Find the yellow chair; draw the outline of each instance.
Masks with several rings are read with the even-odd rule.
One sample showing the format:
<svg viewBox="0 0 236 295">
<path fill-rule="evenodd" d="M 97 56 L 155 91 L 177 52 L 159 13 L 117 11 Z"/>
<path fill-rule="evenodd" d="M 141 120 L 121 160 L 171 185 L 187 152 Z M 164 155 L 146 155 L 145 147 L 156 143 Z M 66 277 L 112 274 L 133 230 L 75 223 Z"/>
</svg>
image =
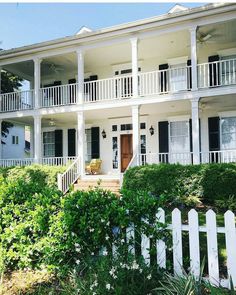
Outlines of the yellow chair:
<svg viewBox="0 0 236 295">
<path fill-rule="evenodd" d="M 101 167 L 102 160 L 100 159 L 92 159 L 89 165 L 86 166 L 86 172 L 90 174 L 99 174 Z"/>
</svg>

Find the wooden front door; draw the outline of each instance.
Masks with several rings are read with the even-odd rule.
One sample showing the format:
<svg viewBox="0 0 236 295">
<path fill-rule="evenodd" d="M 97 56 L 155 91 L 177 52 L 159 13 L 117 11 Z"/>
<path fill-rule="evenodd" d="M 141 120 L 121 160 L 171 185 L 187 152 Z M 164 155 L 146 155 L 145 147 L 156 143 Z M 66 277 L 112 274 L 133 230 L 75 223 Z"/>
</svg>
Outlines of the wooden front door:
<svg viewBox="0 0 236 295">
<path fill-rule="evenodd" d="M 132 134 L 123 134 L 125 135 L 121 135 L 121 172 L 124 172 L 128 166 L 131 160 L 133 155 L 132 144 Z"/>
</svg>

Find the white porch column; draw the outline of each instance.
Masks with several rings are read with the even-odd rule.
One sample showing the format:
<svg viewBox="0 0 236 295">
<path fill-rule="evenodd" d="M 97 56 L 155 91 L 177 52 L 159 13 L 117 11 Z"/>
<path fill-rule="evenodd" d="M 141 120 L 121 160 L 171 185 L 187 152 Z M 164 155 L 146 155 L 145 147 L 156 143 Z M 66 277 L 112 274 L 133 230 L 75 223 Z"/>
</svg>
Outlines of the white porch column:
<svg viewBox="0 0 236 295">
<path fill-rule="evenodd" d="M 40 106 L 40 97 L 39 92 L 41 80 L 41 59 L 37 58 L 35 58 L 34 61 L 34 101 L 35 109 L 38 109 Z"/>
<path fill-rule="evenodd" d="M 1 75 L 2 67 L 0 65 L 0 95 L 1 93 Z"/>
<path fill-rule="evenodd" d="M 198 89 L 197 80 L 197 26 L 193 26 L 195 27 L 190 28 L 191 42 L 191 64 L 192 82 L 192 90 L 196 90 Z"/>
<path fill-rule="evenodd" d="M 130 41 L 131 41 L 132 53 L 132 81 L 133 97 L 136 98 L 137 98 L 139 94 L 138 93 L 138 39 L 136 38 L 131 38 Z"/>
<path fill-rule="evenodd" d="M 78 111 L 77 114 L 77 155 L 80 159 L 80 175 L 83 175 L 85 172 L 85 125 L 84 112 L 82 111 Z"/>
<path fill-rule="evenodd" d="M 199 128 L 199 98 L 195 99 L 192 99 L 191 102 L 192 122 L 192 138 L 193 156 L 193 164 L 199 164 L 200 162 L 200 147 Z"/>
<path fill-rule="evenodd" d="M 78 65 L 77 66 L 78 82 L 77 99 L 77 103 L 79 104 L 83 104 L 84 98 L 84 53 L 82 49 L 78 49 L 80 50 L 77 50 L 77 61 Z"/>
<path fill-rule="evenodd" d="M 30 158 L 34 158 L 34 126 L 31 125 L 30 128 Z"/>
<path fill-rule="evenodd" d="M 35 162 L 38 163 L 40 162 L 41 154 L 41 148 L 42 144 L 41 139 L 42 138 L 41 131 L 41 116 L 39 115 L 35 115 L 34 118 L 34 154 Z"/>
<path fill-rule="evenodd" d="M 139 131 L 140 127 L 139 120 L 139 112 L 140 106 L 132 106 L 132 116 L 133 134 L 133 156 L 138 155 L 140 151 L 140 141 L 139 136 L 140 132 Z M 139 157 L 137 157 L 137 165 L 139 165 Z"/>
<path fill-rule="evenodd" d="M 2 159 L 2 120 L 0 120 L 0 159 Z"/>
</svg>

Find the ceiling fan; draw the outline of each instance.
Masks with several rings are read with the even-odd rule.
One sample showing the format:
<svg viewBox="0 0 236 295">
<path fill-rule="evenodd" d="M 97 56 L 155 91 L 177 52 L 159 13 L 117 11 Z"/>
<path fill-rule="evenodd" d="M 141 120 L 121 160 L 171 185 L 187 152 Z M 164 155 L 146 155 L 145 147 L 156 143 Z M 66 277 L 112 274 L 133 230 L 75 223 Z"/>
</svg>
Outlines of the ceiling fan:
<svg viewBox="0 0 236 295">
<path fill-rule="evenodd" d="M 201 44 L 202 46 L 202 44 L 211 43 L 215 43 L 217 42 L 217 38 L 223 35 L 217 34 L 216 35 L 215 30 L 210 30 L 210 31 L 203 33 L 205 32 L 202 32 L 198 31 L 197 36 L 197 43 Z"/>
<path fill-rule="evenodd" d="M 48 119 L 48 122 L 49 126 L 55 126 L 56 125 L 56 121 L 52 118 Z"/>
<path fill-rule="evenodd" d="M 60 66 L 50 62 L 46 62 L 44 63 L 48 68 L 48 69 L 56 73 L 63 71 L 64 71 L 64 68 Z"/>
</svg>

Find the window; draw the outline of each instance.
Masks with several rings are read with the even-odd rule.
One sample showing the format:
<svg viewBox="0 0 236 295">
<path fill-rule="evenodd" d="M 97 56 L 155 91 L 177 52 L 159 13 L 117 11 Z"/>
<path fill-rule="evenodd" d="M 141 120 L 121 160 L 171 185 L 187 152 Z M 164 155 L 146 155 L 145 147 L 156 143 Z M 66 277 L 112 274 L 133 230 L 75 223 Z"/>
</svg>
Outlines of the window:
<svg viewBox="0 0 236 295">
<path fill-rule="evenodd" d="M 232 55 L 230 56 L 225 56 L 221 58 L 221 60 L 225 61 L 221 63 L 221 74 L 222 84 L 225 85 L 232 84 L 236 83 L 236 63 L 235 58 L 236 60 L 236 55 Z"/>
<path fill-rule="evenodd" d="M 85 130 L 86 138 L 86 148 L 85 157 L 85 161 L 90 162 L 92 158 L 92 142 L 91 129 L 87 129 Z"/>
<path fill-rule="evenodd" d="M 112 125 L 112 131 L 117 131 L 117 125 Z"/>
<path fill-rule="evenodd" d="M 125 131 L 132 130 L 132 124 L 121 124 L 120 129 L 121 131 Z"/>
<path fill-rule="evenodd" d="M 177 121 L 175 122 L 170 122 L 170 152 L 173 153 L 180 153 L 189 152 L 190 150 L 189 128 L 189 121 Z"/>
<path fill-rule="evenodd" d="M 140 123 L 140 129 L 146 129 L 146 123 L 142 122 L 144 123 Z"/>
<path fill-rule="evenodd" d="M 17 136 L 12 136 L 12 144 L 14 145 L 18 145 L 19 143 L 19 137 Z"/>
<path fill-rule="evenodd" d="M 113 169 L 118 169 L 118 138 L 116 137 L 112 137 L 112 149 L 113 153 L 112 160 L 112 165 Z"/>
<path fill-rule="evenodd" d="M 187 88 L 187 69 L 186 64 L 179 64 L 177 65 L 173 65 L 171 66 L 170 75 L 170 83 L 171 91 L 175 91 L 186 90 Z"/>
<path fill-rule="evenodd" d="M 146 135 L 141 135 L 140 138 L 140 146 L 141 158 L 140 158 L 142 165 L 145 165 L 146 163 Z"/>
<path fill-rule="evenodd" d="M 53 131 L 49 131 L 51 132 L 44 132 L 43 135 L 43 148 L 44 156 L 47 157 L 54 157 L 55 155 L 55 132 Z"/>
<path fill-rule="evenodd" d="M 222 144 L 222 149 L 226 150 L 227 149 L 235 149 L 236 147 L 236 117 L 228 117 L 226 118 L 222 118 L 221 121 L 221 127 L 222 141 L 221 146 Z"/>
</svg>

